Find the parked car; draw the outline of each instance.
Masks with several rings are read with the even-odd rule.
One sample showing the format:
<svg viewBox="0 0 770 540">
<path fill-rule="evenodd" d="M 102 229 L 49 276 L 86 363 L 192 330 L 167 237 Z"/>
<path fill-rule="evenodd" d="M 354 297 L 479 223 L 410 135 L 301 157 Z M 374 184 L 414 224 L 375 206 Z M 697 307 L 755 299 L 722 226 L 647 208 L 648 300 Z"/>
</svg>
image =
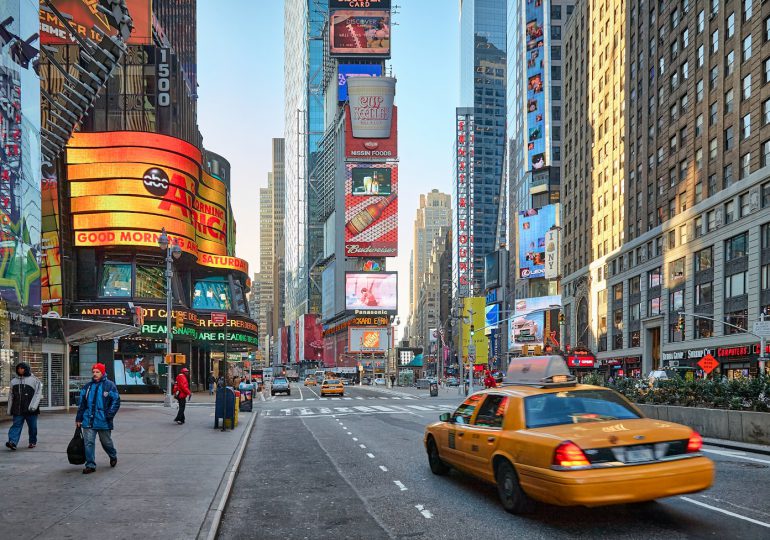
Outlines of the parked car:
<svg viewBox="0 0 770 540">
<path fill-rule="evenodd" d="M 274 396 L 278 393 L 284 393 L 287 395 L 291 395 L 291 389 L 289 381 L 286 377 L 277 377 L 273 379 L 271 390 L 271 396 Z"/>
<path fill-rule="evenodd" d="M 375 380 L 374 378 L 373 384 L 377 386 L 385 386 L 386 384 L 386 380 L 383 378 L 376 378 Z"/>
<path fill-rule="evenodd" d="M 348 386 L 352 385 L 352 381 L 349 379 L 344 378 L 342 379 L 341 379 L 344 386 Z"/>
<path fill-rule="evenodd" d="M 367 377 L 363 377 L 362 380 L 362 384 L 365 385 L 371 385 L 371 378 Z"/>
<path fill-rule="evenodd" d="M 418 379 L 415 383 L 416 388 L 421 389 L 428 389 L 430 385 L 431 381 L 430 379 L 426 378 L 421 378 L 423 379 Z"/>
<path fill-rule="evenodd" d="M 459 386 L 459 382 L 457 378 L 453 377 L 450 377 L 446 379 L 446 385 L 449 387 L 455 387 Z"/>
</svg>

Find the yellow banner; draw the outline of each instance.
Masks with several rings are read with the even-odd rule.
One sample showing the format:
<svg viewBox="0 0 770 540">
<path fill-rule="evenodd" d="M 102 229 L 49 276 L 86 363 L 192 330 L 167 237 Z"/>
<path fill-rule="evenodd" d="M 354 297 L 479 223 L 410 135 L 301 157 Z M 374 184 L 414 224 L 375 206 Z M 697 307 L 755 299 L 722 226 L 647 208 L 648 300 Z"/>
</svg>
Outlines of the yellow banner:
<svg viewBox="0 0 770 540">
<path fill-rule="evenodd" d="M 474 364 L 488 364 L 488 338 L 485 334 L 484 329 L 486 322 L 485 311 L 486 299 L 482 297 L 463 298 L 463 318 L 461 321 L 461 352 L 463 361 L 467 363 L 469 352 L 468 347 L 471 342 L 471 327 L 473 327 L 473 334 L 472 341 L 475 345 Z"/>
</svg>

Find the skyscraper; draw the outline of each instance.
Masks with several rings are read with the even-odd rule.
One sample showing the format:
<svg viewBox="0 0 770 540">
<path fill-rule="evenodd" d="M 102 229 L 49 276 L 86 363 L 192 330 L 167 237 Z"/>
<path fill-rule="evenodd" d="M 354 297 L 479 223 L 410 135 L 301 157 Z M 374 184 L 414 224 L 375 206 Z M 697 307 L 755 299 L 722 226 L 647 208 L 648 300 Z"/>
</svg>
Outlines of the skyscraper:
<svg viewBox="0 0 770 540">
<path fill-rule="evenodd" d="M 324 128 L 323 47 L 323 31 L 329 2 L 318 0 L 287 0 L 285 4 L 284 21 L 284 59 L 286 168 L 285 237 L 286 241 L 285 278 L 286 308 L 284 323 L 290 324 L 310 309 L 310 268 L 319 249 L 319 226 L 311 214 L 317 206 L 311 202 L 315 195 L 309 184 L 309 172 L 313 169 L 319 144 Z"/>
<path fill-rule="evenodd" d="M 460 107 L 472 109 L 474 125 L 474 154 L 466 157 L 472 162 L 472 199 L 466 202 L 470 205 L 472 235 L 468 238 L 473 255 L 473 276 L 471 280 L 471 291 L 480 291 L 483 286 L 483 255 L 495 250 L 500 208 L 504 202 L 500 191 L 503 172 L 503 161 L 505 146 L 506 83 L 506 0 L 460 0 Z M 454 204 L 459 205 L 461 201 L 456 197 Z"/>
</svg>

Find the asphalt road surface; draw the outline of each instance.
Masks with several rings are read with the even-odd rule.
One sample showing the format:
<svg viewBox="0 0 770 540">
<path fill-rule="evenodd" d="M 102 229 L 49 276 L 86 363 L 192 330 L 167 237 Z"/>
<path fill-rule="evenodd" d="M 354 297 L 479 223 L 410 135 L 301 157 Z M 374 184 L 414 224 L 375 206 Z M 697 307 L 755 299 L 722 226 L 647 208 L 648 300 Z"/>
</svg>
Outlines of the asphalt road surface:
<svg viewBox="0 0 770 540">
<path fill-rule="evenodd" d="M 254 405 L 258 417 L 220 527 L 219 538 L 302 539 L 361 539 L 410 538 L 427 539 L 596 538 L 673 539 L 684 538 L 751 539 L 770 538 L 770 456 L 706 447 L 704 453 L 716 462 L 717 474 L 713 488 L 699 494 L 665 499 L 643 506 L 622 505 L 600 508 L 564 508 L 540 505 L 534 514 L 523 517 L 507 514 L 498 503 L 496 489 L 455 471 L 442 478 L 430 473 L 422 443 L 424 425 L 437 420 L 439 413 L 453 410 L 461 400 L 455 390 L 443 390 L 439 398 L 429 398 L 427 391 L 346 388 L 345 398 L 319 398 L 317 388 L 294 385 L 292 396 L 270 398 Z"/>
</svg>

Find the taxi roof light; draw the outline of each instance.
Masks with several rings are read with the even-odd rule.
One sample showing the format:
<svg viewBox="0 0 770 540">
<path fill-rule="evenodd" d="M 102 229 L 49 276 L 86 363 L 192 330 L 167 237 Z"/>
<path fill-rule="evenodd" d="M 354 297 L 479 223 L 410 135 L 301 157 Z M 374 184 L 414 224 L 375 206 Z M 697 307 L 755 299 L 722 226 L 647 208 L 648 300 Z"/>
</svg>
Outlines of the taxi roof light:
<svg viewBox="0 0 770 540">
<path fill-rule="evenodd" d="M 702 438 L 698 432 L 693 431 L 690 436 L 687 446 L 687 452 L 690 453 L 699 452 L 703 446 L 703 442 Z"/>
<path fill-rule="evenodd" d="M 553 466 L 560 469 L 568 469 L 575 470 L 579 469 L 590 468 L 591 465 L 581 448 L 571 441 L 564 441 L 555 450 L 553 462 Z"/>
<path fill-rule="evenodd" d="M 577 384 L 576 377 L 570 373 L 566 363 L 562 357 L 557 355 L 550 355 L 546 356 L 524 357 L 511 360 L 505 379 L 505 384 L 545 387 L 573 386 Z"/>
</svg>

